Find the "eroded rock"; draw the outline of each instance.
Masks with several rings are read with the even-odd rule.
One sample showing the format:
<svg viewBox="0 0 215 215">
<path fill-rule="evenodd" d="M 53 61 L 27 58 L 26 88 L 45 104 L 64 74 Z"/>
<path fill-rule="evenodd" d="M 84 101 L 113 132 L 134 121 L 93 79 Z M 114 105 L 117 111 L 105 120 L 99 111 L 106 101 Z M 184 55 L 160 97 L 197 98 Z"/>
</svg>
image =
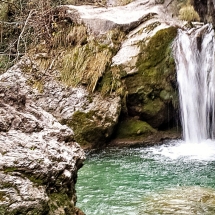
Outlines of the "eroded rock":
<svg viewBox="0 0 215 215">
<path fill-rule="evenodd" d="M 23 85 L 26 79 L 17 71 L 14 78 L 11 74 L 13 74 L 12 69 L 0 77 L 0 117 L 1 119 L 0 144 L 0 214 L 62 214 L 75 214 L 75 206 L 76 200 L 75 185 L 77 178 L 77 171 L 83 164 L 85 157 L 84 152 L 74 140 L 73 131 L 65 125 L 61 125 L 53 116 L 45 111 L 31 100 L 26 92 L 29 92 L 29 86 Z M 11 81 L 14 79 L 18 81 Z"/>
<path fill-rule="evenodd" d="M 24 100 L 29 99 L 33 100 L 35 105 L 45 110 L 53 115 L 57 120 L 63 124 L 69 125 L 74 131 L 74 137 L 76 141 L 83 145 L 83 147 L 100 147 L 107 143 L 111 136 L 114 127 L 117 124 L 121 109 L 121 98 L 117 95 L 103 96 L 99 93 L 92 94 L 85 88 L 81 86 L 79 87 L 72 87 L 64 85 L 62 82 L 56 80 L 56 73 L 60 74 L 56 71 L 47 75 L 43 75 L 43 91 L 41 92 L 28 82 L 35 80 L 35 74 L 31 72 L 26 72 L 26 67 L 33 64 L 28 58 L 25 58 L 10 70 L 3 74 L 2 80 L 12 82 L 17 86 L 19 92 L 21 88 L 26 94 Z M 13 118 L 13 124 L 5 118 L 0 125 L 0 129 L 6 131 L 11 126 L 17 126 L 21 129 L 22 124 L 21 123 L 22 116 L 18 113 L 15 120 Z M 78 112 L 82 112 L 82 118 L 77 118 Z M 12 105 L 13 99 L 11 98 L 7 98 L 9 103 Z M 40 124 L 34 125 L 36 129 L 40 129 Z M 31 132 L 31 127 L 28 127 L 29 132 Z M 31 120 L 26 118 L 25 121 L 29 121 Z M 2 92 L 2 97 L 6 93 Z M 89 114 L 92 118 L 88 118 Z"/>
</svg>

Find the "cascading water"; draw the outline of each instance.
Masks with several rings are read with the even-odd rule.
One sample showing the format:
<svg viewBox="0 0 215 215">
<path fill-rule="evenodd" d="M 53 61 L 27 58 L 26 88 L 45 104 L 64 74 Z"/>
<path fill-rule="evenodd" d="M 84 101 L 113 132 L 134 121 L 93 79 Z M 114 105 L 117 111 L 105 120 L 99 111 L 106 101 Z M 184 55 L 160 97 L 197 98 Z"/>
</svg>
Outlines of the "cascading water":
<svg viewBox="0 0 215 215">
<path fill-rule="evenodd" d="M 206 25 L 198 29 L 193 29 L 186 31 L 179 30 L 177 37 L 174 44 L 174 52 L 177 69 L 177 79 L 179 87 L 180 106 L 181 112 L 181 118 L 183 129 L 183 137 L 185 142 L 194 143 L 198 143 L 210 138 L 210 139 L 214 139 L 215 135 L 215 118 L 214 114 L 215 106 L 215 81 L 214 70 L 215 66 L 214 57 L 215 48 L 214 41 L 214 31 L 210 25 Z"/>
</svg>

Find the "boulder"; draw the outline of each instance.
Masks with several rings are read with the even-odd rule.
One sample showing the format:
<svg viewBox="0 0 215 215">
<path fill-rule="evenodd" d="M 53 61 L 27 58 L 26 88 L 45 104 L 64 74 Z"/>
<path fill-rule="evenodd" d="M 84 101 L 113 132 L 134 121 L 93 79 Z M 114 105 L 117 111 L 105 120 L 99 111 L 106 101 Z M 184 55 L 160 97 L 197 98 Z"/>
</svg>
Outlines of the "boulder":
<svg viewBox="0 0 215 215">
<path fill-rule="evenodd" d="M 171 54 L 171 44 L 175 37 L 177 33 L 177 29 L 173 27 L 168 27 L 157 31 L 154 36 L 153 36 L 148 39 L 148 43 L 141 41 L 141 48 L 140 52 L 137 56 L 137 59 L 135 65 L 135 72 L 129 73 L 125 77 L 125 83 L 127 91 L 127 104 L 128 114 L 131 116 L 139 116 L 141 120 L 147 121 L 151 126 L 155 128 L 159 128 L 171 121 L 174 116 L 174 108 L 177 101 L 176 84 L 175 65 L 173 57 Z"/>
<path fill-rule="evenodd" d="M 4 77 L 15 84 L 19 85 L 19 88 L 23 89 L 29 99 L 33 100 L 35 105 L 45 110 L 50 113 L 61 123 L 67 125 L 73 129 L 74 133 L 74 139 L 85 148 L 98 147 L 104 146 L 110 139 L 114 128 L 118 121 L 118 119 L 121 109 L 121 99 L 118 95 L 102 96 L 99 92 L 92 94 L 87 89 L 82 86 L 74 87 L 67 86 L 60 81 L 56 80 L 56 73 L 60 74 L 56 71 L 48 74 L 41 74 L 43 70 L 35 72 L 29 71 L 27 67 L 33 68 L 37 66 L 27 57 L 21 60 L 18 64 L 10 70 L 4 73 Z M 37 79 L 40 74 L 42 79 Z"/>
<path fill-rule="evenodd" d="M 7 72 L 0 76 L 0 170 L 0 214 L 39 214 L 51 214 L 55 215 L 59 214 L 76 214 L 77 209 L 75 208 L 76 200 L 75 184 L 77 179 L 77 171 L 83 164 L 85 157 L 84 151 L 80 147 L 74 140 L 74 135 L 72 130 L 65 125 L 61 125 L 55 118 L 33 102 L 29 95 L 29 87 L 23 84 L 26 80 L 22 75 L 18 69 L 14 67 Z"/>
<path fill-rule="evenodd" d="M 132 140 L 136 140 L 141 139 L 145 137 L 149 136 L 157 132 L 156 131 L 156 130 L 152 128 L 149 124 L 143 121 L 134 119 L 128 119 L 124 121 L 122 121 L 120 122 L 116 130 L 116 138 L 119 139 L 124 139 L 132 141 Z"/>
</svg>

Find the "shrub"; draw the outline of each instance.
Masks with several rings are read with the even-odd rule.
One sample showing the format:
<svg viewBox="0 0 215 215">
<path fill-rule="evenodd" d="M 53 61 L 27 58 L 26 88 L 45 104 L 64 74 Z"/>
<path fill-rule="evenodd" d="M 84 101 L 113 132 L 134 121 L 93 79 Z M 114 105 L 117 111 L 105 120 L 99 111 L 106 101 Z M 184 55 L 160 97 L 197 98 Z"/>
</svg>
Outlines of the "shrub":
<svg viewBox="0 0 215 215">
<path fill-rule="evenodd" d="M 200 21 L 200 19 L 199 14 L 195 11 L 194 7 L 190 5 L 187 5 L 183 7 L 179 10 L 179 18 L 182 20 L 190 22 L 195 21 Z"/>
</svg>

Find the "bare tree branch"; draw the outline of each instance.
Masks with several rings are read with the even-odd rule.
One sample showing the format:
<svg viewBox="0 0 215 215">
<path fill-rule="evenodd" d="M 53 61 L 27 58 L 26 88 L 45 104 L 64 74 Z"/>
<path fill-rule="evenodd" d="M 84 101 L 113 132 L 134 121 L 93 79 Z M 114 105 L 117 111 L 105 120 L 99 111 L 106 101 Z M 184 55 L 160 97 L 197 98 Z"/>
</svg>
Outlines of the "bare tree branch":
<svg viewBox="0 0 215 215">
<path fill-rule="evenodd" d="M 29 20 L 34 12 L 35 12 L 35 9 L 34 9 L 30 11 L 24 25 L 20 34 L 18 38 L 17 45 L 17 60 L 19 57 L 20 53 L 19 52 L 20 40 L 22 39 L 24 41 L 22 37 L 24 32 Z"/>
<path fill-rule="evenodd" d="M 17 25 L 25 23 L 20 21 L 14 22 L 12 22 L 0 21 L 0 23 L 10 25 Z"/>
</svg>

